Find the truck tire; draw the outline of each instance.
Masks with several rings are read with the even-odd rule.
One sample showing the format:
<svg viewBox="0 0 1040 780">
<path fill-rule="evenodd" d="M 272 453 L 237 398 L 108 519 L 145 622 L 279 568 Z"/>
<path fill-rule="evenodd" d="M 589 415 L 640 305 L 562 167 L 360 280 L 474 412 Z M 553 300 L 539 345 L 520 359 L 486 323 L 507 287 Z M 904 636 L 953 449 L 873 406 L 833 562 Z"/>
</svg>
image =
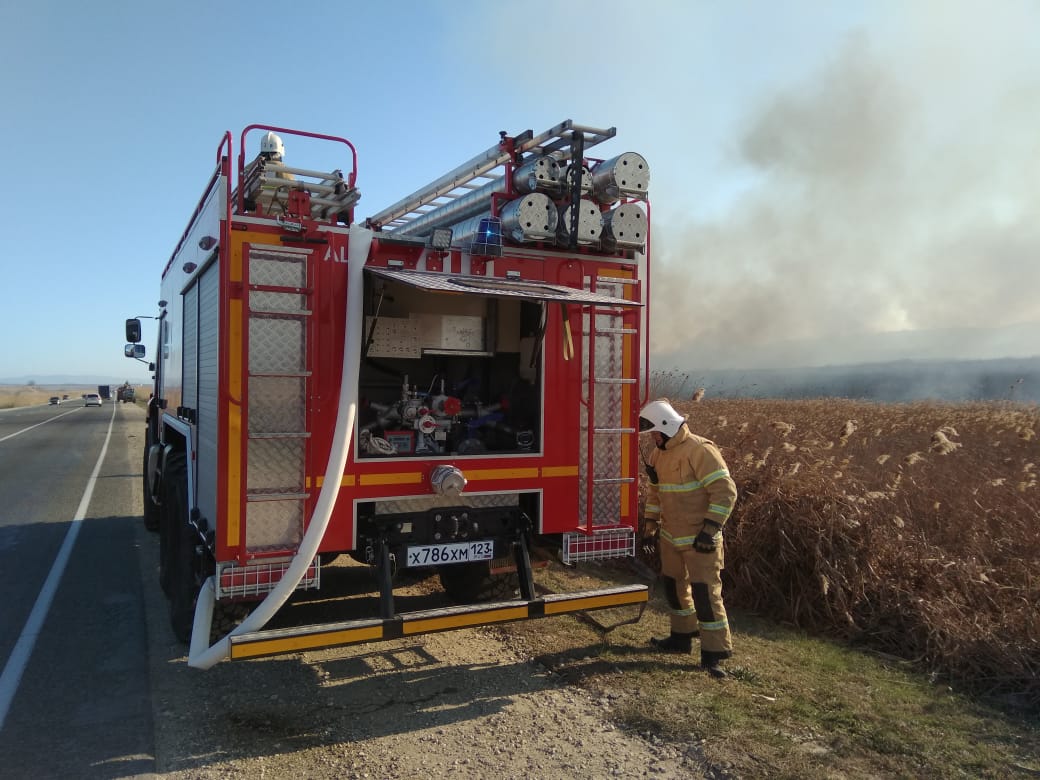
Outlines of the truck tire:
<svg viewBox="0 0 1040 780">
<path fill-rule="evenodd" d="M 214 604 L 209 643 L 211 645 L 222 639 L 244 621 L 258 603 L 246 603 L 240 602 L 224 603 L 218 602 Z"/>
<path fill-rule="evenodd" d="M 168 591 L 170 624 L 174 634 L 179 641 L 186 643 L 190 642 L 196 601 L 200 586 L 196 574 L 196 548 L 199 541 L 197 535 L 188 522 L 187 503 L 187 468 L 184 453 L 177 452 L 169 455 L 164 466 L 163 483 L 163 506 L 167 529 L 166 560 L 166 576 Z"/>
<path fill-rule="evenodd" d="M 158 507 L 159 517 L 159 554 L 158 581 L 163 592 L 168 599 L 171 595 L 170 577 L 172 569 L 171 556 L 174 548 L 171 539 L 178 525 L 178 519 L 171 515 L 170 508 L 165 501 L 165 493 L 167 489 L 165 474 L 162 474 L 158 487 L 158 492 L 161 502 Z"/>
<path fill-rule="evenodd" d="M 509 600 L 517 595 L 519 585 L 517 575 L 513 573 L 492 575 L 490 569 L 490 563 L 486 561 L 456 564 L 440 567 L 438 571 L 440 582 L 446 594 L 454 601 L 460 603 L 471 603 L 488 601 Z"/>
<path fill-rule="evenodd" d="M 148 462 L 148 454 L 153 442 L 150 428 L 146 428 L 145 444 L 144 448 L 142 469 L 143 497 L 143 524 L 146 530 L 156 532 L 160 530 L 160 523 L 159 508 L 152 499 L 147 470 Z"/>
</svg>

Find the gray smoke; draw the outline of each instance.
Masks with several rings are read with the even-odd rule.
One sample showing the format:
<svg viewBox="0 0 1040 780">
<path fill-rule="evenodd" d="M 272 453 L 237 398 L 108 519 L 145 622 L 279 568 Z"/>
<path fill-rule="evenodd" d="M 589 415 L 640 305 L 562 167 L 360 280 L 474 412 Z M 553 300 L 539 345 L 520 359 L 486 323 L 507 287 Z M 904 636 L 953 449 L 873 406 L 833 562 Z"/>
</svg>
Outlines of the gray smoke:
<svg viewBox="0 0 1040 780">
<path fill-rule="evenodd" d="M 879 56 L 864 36 L 854 36 L 818 76 L 769 97 L 753 110 L 733 149 L 752 181 L 724 218 L 697 222 L 662 236 L 655 231 L 653 287 L 655 363 L 689 368 L 815 365 L 917 357 L 996 357 L 1040 353 L 1040 85 L 1034 57 L 1017 57 L 1013 46 L 1002 60 L 995 44 L 989 56 L 954 53 L 944 47 L 923 48 L 912 72 L 906 66 L 913 56 L 894 61 Z M 973 354 L 959 354 L 964 330 L 976 331 Z"/>
</svg>

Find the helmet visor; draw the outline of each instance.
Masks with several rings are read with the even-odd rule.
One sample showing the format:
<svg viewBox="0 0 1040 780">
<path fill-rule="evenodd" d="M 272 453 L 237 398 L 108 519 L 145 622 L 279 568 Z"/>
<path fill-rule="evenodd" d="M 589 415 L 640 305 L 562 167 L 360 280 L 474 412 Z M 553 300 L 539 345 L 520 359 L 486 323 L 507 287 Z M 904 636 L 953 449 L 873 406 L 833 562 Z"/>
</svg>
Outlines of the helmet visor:
<svg viewBox="0 0 1040 780">
<path fill-rule="evenodd" d="M 644 417 L 639 417 L 639 431 L 644 432 L 648 431 L 654 428 L 655 424 L 651 421 Z"/>
</svg>

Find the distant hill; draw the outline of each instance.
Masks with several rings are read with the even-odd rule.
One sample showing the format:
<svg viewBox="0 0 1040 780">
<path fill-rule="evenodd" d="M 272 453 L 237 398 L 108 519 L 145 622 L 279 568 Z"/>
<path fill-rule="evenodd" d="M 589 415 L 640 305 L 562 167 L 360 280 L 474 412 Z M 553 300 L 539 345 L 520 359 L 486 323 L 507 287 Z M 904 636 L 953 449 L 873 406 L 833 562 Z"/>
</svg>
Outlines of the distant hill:
<svg viewBox="0 0 1040 780">
<path fill-rule="evenodd" d="M 137 376 L 136 372 L 128 376 L 112 377 L 101 377 L 65 375 L 39 375 L 15 377 L 0 377 L 0 385 L 9 386 L 26 386 L 31 382 L 37 386 L 48 387 L 57 385 L 64 386 L 91 387 L 103 384 L 120 385 L 127 381 L 136 386 L 150 383 L 150 374 L 143 377 Z"/>
<path fill-rule="evenodd" d="M 718 370 L 689 373 L 679 396 L 703 386 L 710 397 L 727 398 L 771 398 L 784 399 L 838 397 L 891 402 L 900 402 L 929 399 L 942 401 L 1007 400 L 1022 402 L 1040 402 L 1040 357 L 961 361 L 902 361 L 808 368 L 745 370 Z"/>
</svg>

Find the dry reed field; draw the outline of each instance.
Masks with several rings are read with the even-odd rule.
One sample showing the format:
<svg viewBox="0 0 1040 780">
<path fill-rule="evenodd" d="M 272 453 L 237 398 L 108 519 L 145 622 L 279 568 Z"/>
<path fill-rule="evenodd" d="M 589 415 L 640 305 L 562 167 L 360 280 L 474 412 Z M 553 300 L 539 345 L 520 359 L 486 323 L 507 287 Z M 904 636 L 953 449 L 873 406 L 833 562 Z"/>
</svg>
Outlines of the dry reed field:
<svg viewBox="0 0 1040 780">
<path fill-rule="evenodd" d="M 700 392 L 671 402 L 689 417 L 691 430 L 714 440 L 722 448 L 741 495 L 727 530 L 727 603 L 811 632 L 838 637 L 874 651 L 909 660 L 937 678 L 1019 709 L 1040 710 L 1040 422 L 1040 408 L 1006 403 L 943 404 L 939 403 L 884 404 L 836 399 L 794 401 L 714 400 Z"/>
<path fill-rule="evenodd" d="M 81 392 L 87 392 L 79 388 L 69 389 L 65 387 L 33 386 L 0 386 L 0 409 L 11 408 L 16 408 L 35 405 L 47 404 L 50 397 L 56 395 L 61 396 L 67 394 L 73 399 L 80 399 Z"/>
<path fill-rule="evenodd" d="M 69 403 L 82 404 L 82 394 L 96 391 L 96 385 L 0 385 L 0 410 L 47 404 L 50 397 L 68 395 L 69 399 L 62 403 Z M 147 399 L 151 389 L 151 385 L 135 385 L 135 389 L 138 399 Z M 114 403 L 116 385 L 112 384 L 112 400 Z"/>
</svg>

